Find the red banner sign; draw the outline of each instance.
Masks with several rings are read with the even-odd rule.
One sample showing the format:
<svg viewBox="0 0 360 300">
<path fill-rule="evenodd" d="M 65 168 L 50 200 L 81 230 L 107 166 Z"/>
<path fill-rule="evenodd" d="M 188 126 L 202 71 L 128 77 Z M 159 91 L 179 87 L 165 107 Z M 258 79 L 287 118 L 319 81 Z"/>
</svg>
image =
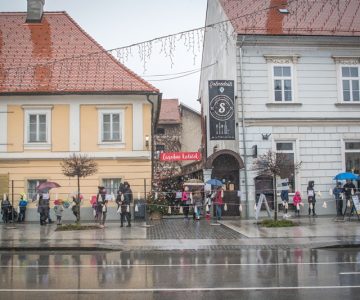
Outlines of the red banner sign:
<svg viewBox="0 0 360 300">
<path fill-rule="evenodd" d="M 176 161 L 193 160 L 197 161 L 201 160 L 201 153 L 199 152 L 162 152 L 164 153 L 160 153 L 160 161 Z"/>
</svg>

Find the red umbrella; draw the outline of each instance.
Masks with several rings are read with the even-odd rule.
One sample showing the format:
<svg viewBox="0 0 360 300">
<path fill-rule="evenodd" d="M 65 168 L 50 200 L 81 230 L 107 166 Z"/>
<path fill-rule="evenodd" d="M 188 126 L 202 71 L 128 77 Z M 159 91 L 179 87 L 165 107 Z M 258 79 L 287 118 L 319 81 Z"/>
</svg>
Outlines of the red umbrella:
<svg viewBox="0 0 360 300">
<path fill-rule="evenodd" d="M 40 192 L 45 190 L 49 190 L 53 188 L 57 188 L 61 186 L 58 183 L 54 182 L 47 181 L 45 182 L 44 182 L 40 184 L 36 187 L 36 190 Z"/>
</svg>

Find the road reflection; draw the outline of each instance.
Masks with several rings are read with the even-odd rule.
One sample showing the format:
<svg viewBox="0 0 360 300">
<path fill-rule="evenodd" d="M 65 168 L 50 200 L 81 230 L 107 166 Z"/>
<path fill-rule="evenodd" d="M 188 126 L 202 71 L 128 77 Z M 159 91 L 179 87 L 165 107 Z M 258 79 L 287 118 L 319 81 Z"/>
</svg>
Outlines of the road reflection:
<svg viewBox="0 0 360 300">
<path fill-rule="evenodd" d="M 174 287 L 178 288 L 199 287 L 234 287 L 279 286 L 347 285 L 359 284 L 359 277 L 349 276 L 342 276 L 340 272 L 355 272 L 360 270 L 360 249 L 340 250 L 297 249 L 260 249 L 256 250 L 246 249 L 238 251 L 164 251 L 144 252 L 140 251 L 132 252 L 62 252 L 54 253 L 48 252 L 8 253 L 0 252 L 0 281 L 1 289 L 90 289 L 104 288 L 111 289 L 131 288 L 135 289 L 144 288 L 163 288 Z"/>
</svg>

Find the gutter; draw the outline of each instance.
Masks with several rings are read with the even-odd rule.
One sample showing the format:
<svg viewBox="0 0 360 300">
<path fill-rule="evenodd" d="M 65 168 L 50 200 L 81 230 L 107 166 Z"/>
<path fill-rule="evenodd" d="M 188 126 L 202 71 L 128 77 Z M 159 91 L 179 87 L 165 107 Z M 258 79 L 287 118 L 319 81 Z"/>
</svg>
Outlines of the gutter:
<svg viewBox="0 0 360 300">
<path fill-rule="evenodd" d="M 249 217 L 250 210 L 249 207 L 249 201 L 248 180 L 247 159 L 246 138 L 246 134 L 245 113 L 244 103 L 243 90 L 243 56 L 242 47 L 245 40 L 245 36 L 243 36 L 242 39 L 241 44 L 239 48 L 240 54 L 239 52 L 240 60 L 240 81 L 241 85 L 240 89 L 240 100 L 241 104 L 242 120 L 242 132 L 243 138 L 242 138 L 244 153 L 244 169 L 245 185 L 246 207 L 246 216 Z"/>
<path fill-rule="evenodd" d="M 151 159 L 151 189 L 152 189 L 154 177 L 154 139 L 154 130 L 158 122 L 161 106 L 162 94 L 160 93 L 156 95 L 158 96 L 157 110 L 155 116 L 154 109 L 154 103 L 150 98 L 151 95 L 154 95 L 152 94 L 148 94 L 146 95 L 146 99 L 151 105 L 151 147 L 150 151 Z"/>
</svg>

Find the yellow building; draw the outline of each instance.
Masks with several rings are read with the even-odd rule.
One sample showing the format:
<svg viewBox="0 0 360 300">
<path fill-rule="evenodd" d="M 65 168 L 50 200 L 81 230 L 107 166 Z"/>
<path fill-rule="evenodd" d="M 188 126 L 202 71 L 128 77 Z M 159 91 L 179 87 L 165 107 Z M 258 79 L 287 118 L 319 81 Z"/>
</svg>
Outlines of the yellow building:
<svg viewBox="0 0 360 300">
<path fill-rule="evenodd" d="M 95 159 L 100 168 L 95 175 L 81 179 L 81 191 L 84 196 L 84 206 L 90 206 L 89 200 L 91 196 L 96 194 L 98 185 L 104 185 L 110 194 L 116 191 L 120 183 L 126 180 L 131 184 L 135 199 L 144 197 L 144 182 L 149 192 L 152 175 L 151 144 L 152 130 L 157 114 L 161 96 L 158 90 L 125 67 L 99 45 L 64 12 L 43 13 L 27 22 L 27 13 L 0 13 L 0 199 L 5 191 L 17 202 L 20 193 L 25 192 L 30 199 L 34 194 L 36 186 L 42 181 L 54 181 L 60 184 L 62 188 L 52 190 L 52 199 L 59 198 L 66 199 L 77 187 L 76 179 L 62 176 L 60 161 L 74 153 L 85 154 Z M 34 203 L 30 203 L 29 208 L 35 207 Z"/>
</svg>

